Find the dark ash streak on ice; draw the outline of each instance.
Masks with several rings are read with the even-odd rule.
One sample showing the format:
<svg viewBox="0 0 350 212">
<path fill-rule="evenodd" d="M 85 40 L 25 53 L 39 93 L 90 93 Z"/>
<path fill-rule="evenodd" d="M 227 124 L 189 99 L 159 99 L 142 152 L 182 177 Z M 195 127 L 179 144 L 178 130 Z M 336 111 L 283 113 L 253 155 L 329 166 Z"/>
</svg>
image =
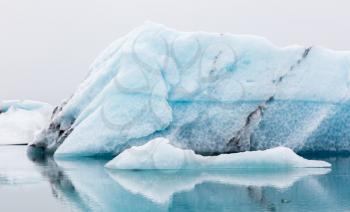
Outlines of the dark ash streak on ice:
<svg viewBox="0 0 350 212">
<path fill-rule="evenodd" d="M 237 132 L 235 136 L 230 139 L 227 144 L 228 150 L 227 152 L 237 152 L 248 151 L 252 150 L 251 141 L 251 135 L 254 130 L 260 123 L 263 117 L 264 112 L 268 107 L 275 99 L 276 92 L 262 103 L 253 111 L 247 116 L 246 121 L 243 127 Z M 289 73 L 293 72 L 297 66 L 301 64 L 301 62 L 305 60 L 311 51 L 312 47 L 307 47 L 304 51 L 301 58 L 297 60 L 295 64 L 290 67 L 288 72 L 281 76 L 276 80 L 272 81 L 277 88 L 281 82 L 287 77 Z"/>
<path fill-rule="evenodd" d="M 69 101 L 64 101 L 60 106 L 56 106 L 53 111 L 51 117 L 51 122 L 48 128 L 42 132 L 41 133 L 40 137 L 36 139 L 33 143 L 29 145 L 28 150 L 28 154 L 39 155 L 43 154 L 46 155 L 53 155 L 54 153 L 74 129 L 72 126 L 75 122 L 75 118 L 69 118 L 70 122 L 69 122 L 68 126 L 62 126 L 62 124 L 60 120 L 67 120 L 60 117 L 57 118 L 57 115 L 61 112 L 63 108 L 67 103 Z M 57 119 L 60 118 L 62 119 Z"/>
</svg>

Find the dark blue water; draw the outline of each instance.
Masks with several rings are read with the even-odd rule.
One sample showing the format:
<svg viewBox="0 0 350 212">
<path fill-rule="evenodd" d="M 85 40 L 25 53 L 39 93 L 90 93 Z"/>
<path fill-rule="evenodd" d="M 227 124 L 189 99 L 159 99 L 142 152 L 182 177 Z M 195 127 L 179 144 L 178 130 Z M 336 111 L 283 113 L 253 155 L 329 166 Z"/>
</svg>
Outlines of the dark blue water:
<svg viewBox="0 0 350 212">
<path fill-rule="evenodd" d="M 350 211 L 350 156 L 314 158 L 326 160 L 332 164 L 332 169 L 297 169 L 268 171 L 256 170 L 188 171 L 111 171 L 104 168 L 105 160 L 89 159 L 85 158 L 77 160 L 55 160 L 51 159 L 32 161 L 26 157 L 26 146 L 0 146 L 0 211 Z"/>
</svg>

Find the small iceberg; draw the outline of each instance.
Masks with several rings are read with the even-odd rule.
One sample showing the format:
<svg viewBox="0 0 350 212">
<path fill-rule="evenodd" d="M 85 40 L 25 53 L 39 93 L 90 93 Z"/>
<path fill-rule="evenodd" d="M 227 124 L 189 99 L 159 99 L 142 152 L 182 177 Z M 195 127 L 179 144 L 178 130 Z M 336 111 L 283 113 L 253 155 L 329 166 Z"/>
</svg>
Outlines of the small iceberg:
<svg viewBox="0 0 350 212">
<path fill-rule="evenodd" d="M 285 147 L 278 147 L 261 151 L 255 151 L 227 154 L 223 154 L 216 156 L 204 156 L 197 154 L 191 150 L 185 150 L 172 145 L 168 139 L 160 137 L 152 140 L 141 146 L 134 146 L 124 151 L 105 165 L 106 168 L 113 169 L 145 170 L 160 169 L 168 170 L 181 169 L 242 169 L 251 168 L 270 169 L 293 168 L 320 168 L 331 167 L 331 164 L 323 161 L 309 160 L 303 158 L 299 156 L 290 149 Z"/>
<path fill-rule="evenodd" d="M 52 110 L 52 106 L 46 103 L 39 102 L 27 100 L 22 101 L 18 100 L 0 101 L 0 144 L 26 144 L 33 141 L 36 132 L 41 130 L 49 124 Z"/>
</svg>

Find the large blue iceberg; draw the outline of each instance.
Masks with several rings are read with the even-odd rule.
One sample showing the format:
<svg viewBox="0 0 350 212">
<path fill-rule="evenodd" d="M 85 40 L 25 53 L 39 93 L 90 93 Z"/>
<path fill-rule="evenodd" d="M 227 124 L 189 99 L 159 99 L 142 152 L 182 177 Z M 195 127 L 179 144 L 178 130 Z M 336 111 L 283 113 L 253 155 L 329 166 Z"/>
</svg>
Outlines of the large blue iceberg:
<svg viewBox="0 0 350 212">
<path fill-rule="evenodd" d="M 349 103 L 350 89 L 350 52 L 334 51 L 319 47 L 292 46 L 281 48 L 260 37 L 219 33 L 193 32 L 179 32 L 154 23 L 147 23 L 112 43 L 91 65 L 89 74 L 73 95 L 54 110 L 51 122 L 33 141 L 32 147 L 37 147 L 58 155 L 73 155 L 86 156 L 102 154 L 116 155 L 130 146 L 141 145 L 156 137 L 165 137 L 175 146 L 185 149 L 193 149 L 197 154 L 208 155 L 265 149 L 280 146 L 288 147 L 298 152 L 350 152 L 350 107 Z"/>
</svg>

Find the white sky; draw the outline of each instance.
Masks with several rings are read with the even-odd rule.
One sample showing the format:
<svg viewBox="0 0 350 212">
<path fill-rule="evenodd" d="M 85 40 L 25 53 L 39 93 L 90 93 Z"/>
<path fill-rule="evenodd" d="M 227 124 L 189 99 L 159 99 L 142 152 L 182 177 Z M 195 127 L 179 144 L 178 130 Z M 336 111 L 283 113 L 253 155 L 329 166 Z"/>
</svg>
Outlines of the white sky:
<svg viewBox="0 0 350 212">
<path fill-rule="evenodd" d="M 216 32 L 229 32 L 239 34 L 253 34 L 263 36 L 280 46 L 292 44 L 313 45 L 320 45 L 339 50 L 350 50 L 350 11 L 350 0 L 228 0 L 178 0 L 174 1 L 160 0 L 151 0 L 143 1 L 129 0 L 123 1 L 109 0 L 0 0 L 0 100 L 7 99 L 32 99 L 57 104 L 63 99 L 69 97 L 88 72 L 88 67 L 95 57 L 111 42 L 147 20 L 161 23 L 179 30 L 188 31 L 202 30 Z"/>
</svg>

